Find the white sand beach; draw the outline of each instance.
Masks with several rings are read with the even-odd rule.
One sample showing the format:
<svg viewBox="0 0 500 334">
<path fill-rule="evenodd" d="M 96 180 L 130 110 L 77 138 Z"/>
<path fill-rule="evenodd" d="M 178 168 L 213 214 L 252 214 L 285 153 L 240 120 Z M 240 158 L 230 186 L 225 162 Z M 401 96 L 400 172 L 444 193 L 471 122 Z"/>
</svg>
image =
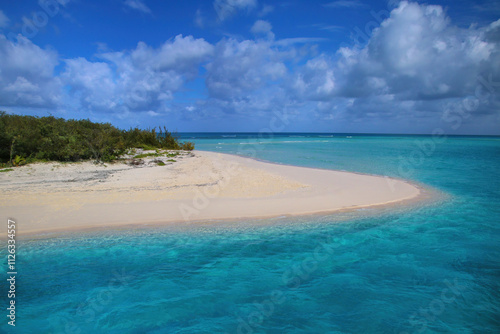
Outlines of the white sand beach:
<svg viewBox="0 0 500 334">
<path fill-rule="evenodd" d="M 98 165 L 88 162 L 66 164 L 56 163 L 39 163 L 16 168 L 10 172 L 0 173 L 0 210 L 3 219 L 12 218 L 16 220 L 19 235 L 51 231 L 122 226 L 132 224 L 174 224 L 203 223 L 213 220 L 327 213 L 342 210 L 396 203 L 418 198 L 422 191 L 418 187 L 402 180 L 345 172 L 274 164 L 232 155 L 201 151 L 185 152 L 162 167 L 150 162 L 154 158 L 144 158 L 145 164 L 138 167 L 119 162 L 110 164 Z"/>
</svg>

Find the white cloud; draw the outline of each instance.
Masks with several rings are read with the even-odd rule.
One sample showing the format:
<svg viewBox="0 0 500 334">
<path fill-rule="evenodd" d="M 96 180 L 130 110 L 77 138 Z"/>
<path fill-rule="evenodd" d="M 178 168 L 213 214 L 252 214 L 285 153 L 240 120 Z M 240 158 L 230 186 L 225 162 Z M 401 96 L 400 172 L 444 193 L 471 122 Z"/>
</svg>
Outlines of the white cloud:
<svg viewBox="0 0 500 334">
<path fill-rule="evenodd" d="M 10 92 L 19 93 L 38 92 L 39 88 L 38 84 L 30 82 L 25 78 L 21 76 L 18 76 L 15 82 L 11 83 L 8 84 L 4 89 L 5 91 Z"/>
<path fill-rule="evenodd" d="M 272 82 L 284 77 L 287 71 L 286 67 L 282 60 L 283 55 L 273 48 L 271 42 L 265 41 L 253 41 L 247 40 L 240 42 L 233 39 L 223 40 L 216 45 L 214 58 L 207 66 L 207 75 L 206 84 L 210 94 L 213 97 L 224 99 L 241 98 L 260 88 L 265 86 Z"/>
<path fill-rule="evenodd" d="M 0 35 L 0 106 L 61 107 L 88 112 L 105 113 L 127 120 L 137 120 L 177 112 L 180 118 L 205 120 L 217 117 L 234 117 L 251 121 L 291 105 L 299 120 L 313 124 L 318 119 L 345 125 L 358 124 L 350 130 L 367 130 L 364 123 L 384 125 L 385 120 L 409 130 L 418 123 L 417 131 L 424 132 L 440 121 L 443 110 L 456 110 L 477 93 L 479 76 L 486 83 L 481 92 L 486 97 L 467 122 L 498 115 L 500 100 L 500 19 L 485 27 L 471 26 L 465 29 L 454 25 L 441 7 L 402 2 L 373 32 L 366 44 L 340 48 L 336 53 L 318 53 L 314 45 L 328 40 L 317 38 L 292 38 L 275 40 L 270 22 L 257 20 L 250 30 L 258 37 L 254 40 L 224 39 L 213 45 L 202 39 L 179 35 L 156 48 L 141 42 L 133 49 L 113 53 L 102 47 L 92 60 L 83 58 L 65 59 L 59 76 L 53 74 L 59 60 L 56 52 L 40 48 L 22 37 L 17 44 Z M 175 99 L 175 94 L 184 89 L 186 82 L 196 79 L 204 81 L 209 97 L 180 102 Z M 238 11 L 258 8 L 257 1 L 215 0 L 229 8 L 222 10 L 222 19 L 227 19 Z M 198 71 L 203 65 L 207 69 L 202 78 Z"/>
<path fill-rule="evenodd" d="M 328 31 L 334 33 L 340 32 L 345 30 L 345 28 L 341 26 L 335 25 L 319 24 L 315 24 L 312 26 L 320 30 Z"/>
<path fill-rule="evenodd" d="M 465 30 L 453 25 L 441 7 L 402 2 L 374 32 L 365 47 L 343 47 L 335 54 L 321 54 L 313 58 L 300 52 L 301 48 L 295 48 L 296 44 L 318 43 L 326 40 L 314 38 L 297 38 L 278 40 L 237 41 L 233 39 L 218 42 L 212 60 L 207 66 L 206 86 L 211 97 L 207 100 L 200 102 L 199 112 L 210 110 L 210 115 L 233 113 L 243 114 L 248 113 L 257 114 L 262 111 L 277 110 L 290 103 L 300 104 L 303 119 L 317 118 L 357 124 L 366 120 L 383 125 L 388 118 L 408 130 L 417 121 L 427 120 L 427 127 L 438 119 L 446 103 L 453 101 L 457 106 L 465 98 L 474 94 L 478 75 L 492 73 L 494 82 L 500 81 L 500 32 L 500 20 L 485 28 L 472 27 Z M 268 22 L 260 20 L 251 28 L 254 34 L 269 34 L 273 28 Z M 486 104 L 476 113 L 491 113 L 492 105 L 487 108 Z M 304 65 L 295 65 L 302 56 L 306 60 Z M 423 125 L 418 131 L 425 131 Z"/>
<path fill-rule="evenodd" d="M 263 17 L 269 14 L 274 11 L 274 6 L 270 5 L 264 4 L 258 14 L 258 16 Z"/>
<path fill-rule="evenodd" d="M 385 83 L 385 89 L 403 99 L 433 99 L 463 96 L 473 90 L 477 84 L 476 78 L 480 73 L 482 63 L 491 63 L 490 57 L 495 47 L 495 43 L 488 43 L 484 38 L 484 32 L 478 29 L 460 29 L 452 25 L 441 7 L 402 2 L 399 7 L 392 11 L 391 16 L 376 29 L 367 46 L 363 50 L 350 49 L 351 55 L 343 58 L 341 62 L 352 64 L 344 69 L 345 79 L 343 93 L 349 95 L 361 95 L 372 94 L 381 88 L 380 83 Z"/>
<path fill-rule="evenodd" d="M 151 12 L 150 8 L 147 5 L 146 6 L 142 0 L 125 0 L 124 4 L 130 8 L 140 11 L 144 13 L 150 14 Z"/>
<path fill-rule="evenodd" d="M 104 62 L 89 62 L 84 58 L 66 59 L 65 71 L 62 76 L 64 83 L 70 87 L 80 106 L 86 109 L 107 111 L 117 108 L 118 102 L 115 98 L 117 91 L 117 84 L 113 81 L 114 74 L 110 66 Z"/>
<path fill-rule="evenodd" d="M 472 110 L 473 116 L 464 119 L 463 131 L 475 128 L 469 124 L 480 122 L 490 130 L 491 115 L 497 115 L 500 102 L 500 20 L 482 28 L 475 27 L 461 28 L 454 26 L 441 7 L 402 2 L 379 27 L 375 29 L 366 46 L 341 47 L 336 55 L 323 54 L 308 60 L 306 64 L 290 71 L 290 77 L 285 80 L 289 100 L 302 101 L 309 106 L 308 112 L 318 118 L 335 122 L 357 131 L 364 127 L 350 127 L 350 124 L 361 123 L 379 124 L 386 131 L 402 131 L 429 132 L 441 123 L 444 110 L 464 111 L 464 106 L 473 101 L 478 104 Z M 398 128 L 384 128 L 384 122 L 388 120 Z M 478 103 L 478 91 L 482 96 Z M 484 83 L 480 85 L 478 78 Z"/>
<path fill-rule="evenodd" d="M 147 111 L 146 114 L 152 117 L 156 117 L 161 115 L 160 113 L 150 110 L 151 111 Z"/>
<path fill-rule="evenodd" d="M 287 38 L 279 40 L 278 40 L 274 43 L 275 45 L 284 47 L 288 47 L 292 46 L 296 44 L 317 43 L 328 41 L 328 39 L 324 38 L 303 37 L 298 37 L 300 38 Z"/>
<path fill-rule="evenodd" d="M 295 85 L 300 95 L 320 100 L 330 97 L 356 98 L 392 94 L 399 100 L 434 100 L 463 97 L 473 93 L 477 85 L 477 76 L 486 73 L 498 73 L 498 69 L 493 69 L 492 65 L 497 64 L 499 45 L 491 39 L 487 40 L 487 33 L 495 29 L 493 25 L 485 30 L 476 28 L 463 29 L 453 26 L 441 7 L 402 2 L 374 32 L 367 45 L 363 48 L 356 47 L 339 49 L 338 54 L 341 58 L 336 62 L 330 61 L 328 66 L 324 64 L 328 56 L 322 55 L 315 60 L 311 60 L 295 75 Z M 311 67 L 312 63 L 323 64 L 319 71 L 317 66 Z M 330 83 L 335 82 L 334 87 Z"/>
<path fill-rule="evenodd" d="M 10 20 L 8 18 L 3 12 L 3 11 L 0 10 L 0 28 L 3 28 L 8 26 Z"/>
<path fill-rule="evenodd" d="M 212 3 L 217 14 L 219 21 L 223 21 L 235 15 L 239 11 L 244 10 L 248 11 L 257 8 L 257 0 L 216 0 Z"/>
<path fill-rule="evenodd" d="M 213 52 L 213 46 L 203 39 L 195 39 L 191 36 L 187 36 L 177 35 L 172 42 L 166 42 L 159 49 L 154 49 L 141 42 L 138 44 L 136 49 L 131 52 L 131 57 L 137 67 L 150 68 L 156 71 L 161 71 L 174 70 L 178 72 L 197 74 L 197 65 Z"/>
<path fill-rule="evenodd" d="M 273 32 L 272 31 L 272 25 L 267 21 L 261 20 L 257 20 L 251 28 L 251 32 L 256 35 L 265 35 L 268 39 L 273 40 L 275 36 Z"/>
<path fill-rule="evenodd" d="M 251 32 L 255 34 L 266 34 L 272 31 L 272 25 L 267 21 L 261 20 L 259 20 L 255 22 L 251 29 Z"/>
<path fill-rule="evenodd" d="M 58 57 L 56 52 L 42 49 L 34 44 L 29 40 L 19 35 L 17 43 L 9 41 L 5 36 L 0 34 L 0 71 L 0 102 L 2 106 L 51 107 L 55 107 L 59 102 L 61 94 L 59 80 L 54 77 L 54 69 L 58 62 Z"/>
<path fill-rule="evenodd" d="M 195 39 L 191 36 L 184 37 L 179 34 L 173 41 L 169 41 L 156 49 L 140 42 L 135 49 L 128 51 L 103 53 L 96 55 L 104 61 L 98 62 L 91 62 L 83 58 L 71 59 L 66 60 L 66 67 L 62 77 L 71 90 L 74 103 L 85 109 L 116 112 L 133 111 L 166 110 L 165 102 L 173 99 L 174 93 L 180 89 L 186 81 L 196 77 L 199 65 L 213 53 L 213 47 L 202 39 Z"/>
<path fill-rule="evenodd" d="M 291 81 L 291 87 L 296 95 L 296 97 L 305 100 L 315 100 L 319 101 L 324 100 L 328 100 L 334 96 L 336 86 L 336 82 L 334 72 L 334 66 L 332 62 L 324 56 L 322 56 L 309 60 L 304 66 L 295 73 L 293 81 Z"/>
</svg>

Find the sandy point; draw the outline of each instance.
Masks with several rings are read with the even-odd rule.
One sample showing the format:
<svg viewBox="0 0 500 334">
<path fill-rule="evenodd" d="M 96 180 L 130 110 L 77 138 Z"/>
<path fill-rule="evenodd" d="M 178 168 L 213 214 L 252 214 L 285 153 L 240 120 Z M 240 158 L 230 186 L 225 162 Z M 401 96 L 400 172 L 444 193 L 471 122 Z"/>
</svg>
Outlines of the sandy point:
<svg viewBox="0 0 500 334">
<path fill-rule="evenodd" d="M 144 165 L 132 166 L 121 162 L 103 165 L 98 165 L 88 162 L 70 164 L 42 163 L 20 167 L 8 173 L 0 173 L 0 206 L 4 220 L 11 218 L 16 219 L 19 233 L 26 235 L 59 230 L 73 230 L 143 224 L 176 224 L 201 223 L 212 220 L 255 218 L 324 213 L 413 201 L 422 197 L 422 188 L 407 181 L 385 177 L 338 171 L 275 164 L 233 155 L 201 151 L 184 152 L 161 167 L 146 157 Z M 1 232 L 6 232 L 4 223 Z"/>
</svg>

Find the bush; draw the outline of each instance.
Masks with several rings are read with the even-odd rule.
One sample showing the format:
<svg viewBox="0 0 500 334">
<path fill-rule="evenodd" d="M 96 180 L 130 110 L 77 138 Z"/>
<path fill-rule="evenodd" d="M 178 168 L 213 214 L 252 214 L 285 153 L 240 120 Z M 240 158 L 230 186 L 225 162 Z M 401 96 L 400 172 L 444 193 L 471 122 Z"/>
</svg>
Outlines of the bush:
<svg viewBox="0 0 500 334">
<path fill-rule="evenodd" d="M 137 128 L 126 130 L 121 130 L 108 123 L 95 123 L 88 120 L 65 120 L 61 118 L 12 115 L 0 111 L 0 164 L 4 163 L 20 165 L 24 163 L 42 160 L 63 161 L 76 161 L 84 159 L 92 159 L 105 162 L 115 160 L 128 149 L 137 147 L 149 150 L 162 149 L 168 149 L 177 150 L 181 149 L 192 150 L 194 147 L 193 143 L 179 143 L 176 137 L 167 131 L 165 127 L 158 134 L 155 129 L 144 130 Z"/>
<path fill-rule="evenodd" d="M 190 142 L 184 142 L 183 144 L 182 142 L 181 149 L 183 150 L 192 151 L 194 148 L 194 143 Z"/>
</svg>

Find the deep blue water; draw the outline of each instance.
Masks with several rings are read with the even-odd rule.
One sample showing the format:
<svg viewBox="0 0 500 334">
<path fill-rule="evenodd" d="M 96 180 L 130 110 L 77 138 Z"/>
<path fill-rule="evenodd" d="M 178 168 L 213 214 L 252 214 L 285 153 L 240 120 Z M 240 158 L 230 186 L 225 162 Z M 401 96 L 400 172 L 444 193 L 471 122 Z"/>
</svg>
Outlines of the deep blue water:
<svg viewBox="0 0 500 334">
<path fill-rule="evenodd" d="M 182 134 L 183 139 L 194 141 L 197 149 L 241 154 L 274 162 L 402 177 L 436 188 L 448 195 L 437 203 L 409 208 L 366 210 L 335 215 L 223 223 L 205 227 L 192 226 L 71 235 L 33 240 L 20 239 L 18 243 L 17 325 L 13 333 L 372 333 L 500 333 L 500 137 L 449 137 L 407 136 L 282 134 L 261 138 L 254 134 Z M 6 305 L 6 282 L 2 280 L 0 290 L 1 305 Z M 3 240 L 0 255 L 6 259 L 6 248 Z M 5 314 L 0 330 L 7 333 Z M 6 277 L 5 259 L 1 276 Z"/>
</svg>

